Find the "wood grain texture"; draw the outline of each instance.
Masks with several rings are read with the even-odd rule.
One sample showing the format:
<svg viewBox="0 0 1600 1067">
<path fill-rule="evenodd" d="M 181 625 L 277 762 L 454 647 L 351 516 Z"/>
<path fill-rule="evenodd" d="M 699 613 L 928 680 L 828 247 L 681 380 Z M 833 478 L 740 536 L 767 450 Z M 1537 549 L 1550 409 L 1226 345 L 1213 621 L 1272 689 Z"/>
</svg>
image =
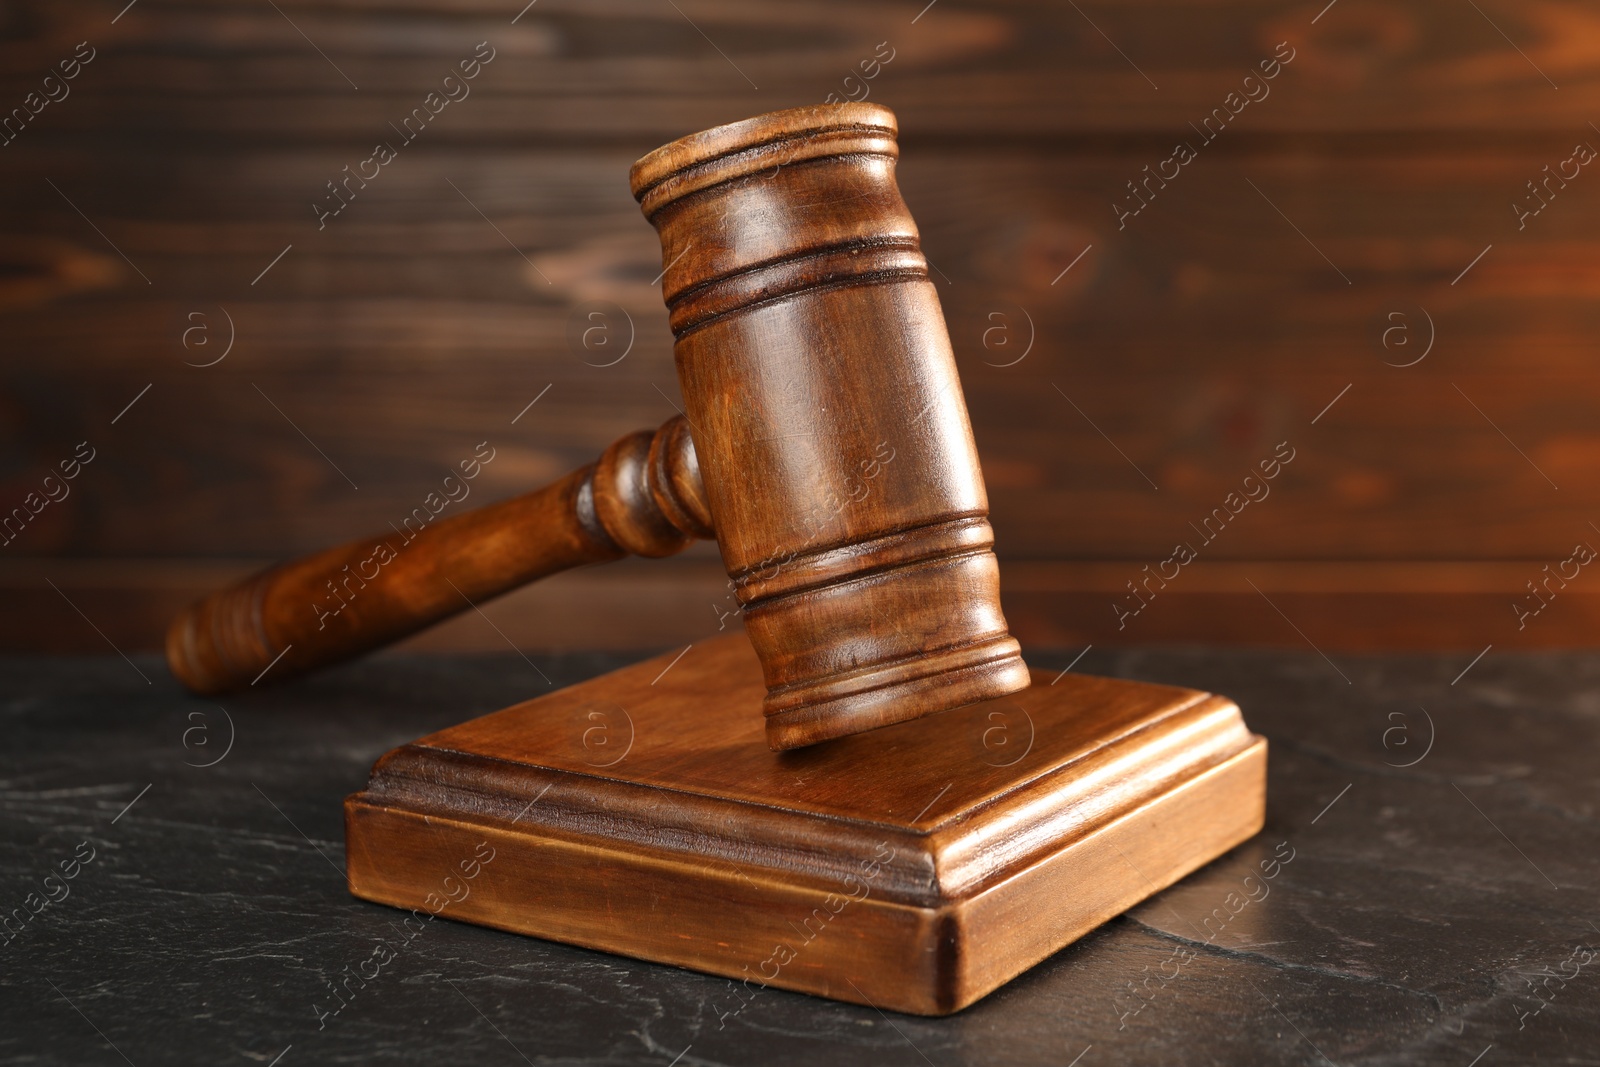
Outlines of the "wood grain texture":
<svg viewBox="0 0 1600 1067">
<path fill-rule="evenodd" d="M 1140 567 L 1126 562 L 1011 562 L 1002 568 L 1002 592 L 1011 628 L 1026 650 L 1210 642 L 1306 650 L 1307 639 L 1328 653 L 1445 649 L 1461 655 L 1460 667 L 1491 643 L 1499 650 L 1584 647 L 1600 626 L 1600 595 L 1576 583 L 1521 629 L 1514 604 L 1531 605 L 1526 583 L 1543 575 L 1544 559 L 1487 564 L 1416 560 L 1369 563 L 1242 561 L 1193 564 L 1146 609 L 1121 627 L 1114 605 L 1129 605 L 1126 582 L 1144 576 Z M 634 560 L 557 575 L 490 602 L 401 643 L 416 652 L 524 651 L 537 663 L 553 652 L 590 648 L 632 652 L 682 646 L 740 627 L 737 602 L 720 561 L 703 553 L 683 562 Z M 0 563 L 0 595 L 13 610 L 0 616 L 0 642 L 16 651 L 106 653 L 108 640 L 128 653 L 160 651 L 166 626 L 178 611 L 207 593 L 263 569 L 261 561 L 25 560 Z M 524 662 L 525 681 L 542 687 L 544 680 Z"/>
<path fill-rule="evenodd" d="M 270 568 L 187 607 L 172 620 L 165 643 L 169 670 L 196 694 L 217 695 L 260 684 L 271 670 L 278 681 L 382 647 L 525 584 L 569 568 L 614 560 L 629 553 L 650 558 L 672 555 L 711 530 L 692 445 L 680 416 L 653 433 L 642 431 L 619 439 L 597 462 L 530 494 L 433 521 L 452 502 L 469 496 L 468 485 L 495 456 L 478 451 L 417 508 L 390 531 Z"/>
<path fill-rule="evenodd" d="M 630 171 L 631 188 L 662 243 L 662 292 L 675 338 L 675 361 L 721 554 L 766 679 L 767 734 L 774 749 L 795 748 L 1014 692 L 1029 685 L 1026 669 L 1002 614 L 986 492 L 949 339 L 915 224 L 895 182 L 897 123 L 890 110 L 867 103 L 783 110 L 686 136 L 642 157 Z"/>
<path fill-rule="evenodd" d="M 347 859 L 352 893 L 368 899 L 574 943 L 769 985 L 918 1014 L 944 1014 L 963 1008 L 1057 949 L 1258 831 L 1263 815 L 1266 744 L 1249 733 L 1231 701 L 1188 690 L 1072 675 L 1009 696 L 795 753 L 773 754 L 752 714 L 765 687 L 750 643 L 737 634 L 703 643 L 678 659 L 670 654 L 421 739 L 380 759 L 366 790 L 347 800 Z M 451 905 L 487 848 L 500 875 Z"/>
<path fill-rule="evenodd" d="M 727 2 L 694 2 L 679 11 L 643 0 L 614 0 L 603 5 L 545 0 L 512 25 L 503 5 L 483 0 L 381 3 L 364 0 L 300 0 L 280 4 L 294 22 L 244 0 L 212 4 L 144 0 L 109 29 L 120 3 L 96 3 L 92 21 L 39 2 L 12 4 L 6 83 L 31 89 L 27 67 L 9 61 L 73 46 L 91 26 L 107 44 L 103 81 L 84 88 L 95 109 L 65 109 L 53 120 L 66 131 L 111 127 L 132 136 L 315 139 L 363 136 L 419 102 L 421 87 L 487 36 L 505 58 L 444 135 L 457 139 L 518 140 L 530 130 L 578 141 L 631 136 L 655 142 L 724 121 L 729 98 L 764 99 L 775 106 L 822 101 L 828 93 L 905 97 L 904 121 L 935 134 L 1018 138 L 1173 130 L 1203 114 L 1282 40 L 1296 47 L 1292 88 L 1275 94 L 1252 120 L 1260 129 L 1290 135 L 1313 131 L 1520 130 L 1584 125 L 1585 98 L 1596 92 L 1600 40 L 1593 11 L 1577 0 L 1484 3 L 1485 16 L 1447 3 L 1341 0 L 1339 16 L 1316 19 L 1323 3 L 1278 4 L 1265 0 L 1144 0 L 1130 4 L 1042 5 L 1019 0 L 979 5 L 898 3 L 808 2 L 772 9 Z M 862 79 L 857 65 L 887 40 L 896 56 L 877 79 Z M 317 97 L 330 106 L 294 106 Z"/>
<path fill-rule="evenodd" d="M 685 137 L 641 158 L 630 174 L 634 194 L 661 237 L 666 298 L 687 411 L 654 434 L 636 433 L 614 443 L 599 461 L 536 493 L 429 524 L 495 453 L 466 462 L 395 535 L 360 541 L 275 568 L 197 604 L 174 620 L 166 645 L 171 669 L 193 689 L 207 695 L 255 685 L 281 660 L 280 679 L 359 654 L 554 571 L 622 556 L 666 557 L 714 531 L 766 678 L 767 732 L 774 749 L 795 748 L 1014 692 L 1029 684 L 1017 643 L 1005 629 L 981 472 L 945 326 L 912 220 L 894 182 L 896 124 L 892 112 L 874 105 L 844 104 L 779 111 Z"/>
<path fill-rule="evenodd" d="M 813 3 L 779 9 L 724 4 L 540 3 L 519 19 L 477 0 L 279 4 L 162 2 L 67 7 L 17 0 L 0 8 L 0 87 L 13 107 L 86 37 L 98 55 L 0 154 L 0 326 L 11 358 L 0 363 L 0 515 L 9 514 L 80 440 L 101 449 L 95 465 L 2 551 L 27 559 L 284 559 L 383 528 L 403 516 L 485 437 L 503 457 L 478 483 L 472 503 L 513 497 L 587 462 L 617 436 L 674 414 L 668 319 L 651 284 L 662 262 L 626 191 L 626 166 L 662 140 L 763 109 L 848 93 L 893 106 L 905 126 L 898 180 L 918 223 L 966 392 L 1003 562 L 1090 564 L 1163 556 L 1279 440 L 1302 449 L 1271 497 L 1205 549 L 1208 561 L 1290 563 L 1546 561 L 1586 534 L 1600 445 L 1591 422 L 1600 212 L 1581 175 L 1521 230 L 1510 205 L 1592 131 L 1599 36 L 1587 7 L 1565 0 L 1467 5 L 1357 0 L 1291 6 L 1235 0 L 1064 5 L 925 5 Z M 322 231 L 310 204 L 484 39 L 497 58 Z M 1284 40 L 1296 58 L 1123 230 L 1111 205 Z M 1397 311 L 1420 344 L 1425 310 L 1438 335 L 1427 360 L 1381 343 Z M 598 311 L 628 355 L 619 362 L 574 340 Z M 96 624 L 125 634 L 156 613 L 124 594 Z M 1081 633 L 1080 606 L 1060 605 L 1047 620 L 1053 633 Z M 1167 633 L 1203 640 L 1202 610 Z M 1569 645 L 1594 633 L 1575 617 L 1559 624 Z M 1437 601 L 1441 637 L 1467 628 Z M 1332 639 L 1361 643 L 1369 632 L 1342 622 Z M 354 492 L 297 428 L 363 487 Z M 863 78 L 882 41 L 895 58 Z M 1230 608 L 1229 635 L 1256 632 Z"/>
<path fill-rule="evenodd" d="M 1309 445 L 1272 500 L 1212 549 L 1235 557 L 1519 559 L 1556 549 L 1588 519 L 1582 500 L 1553 490 L 1461 395 L 1471 398 L 1559 486 L 1600 474 L 1600 442 L 1586 413 L 1592 383 L 1582 357 L 1596 324 L 1586 243 L 1600 238 L 1600 218 L 1583 198 L 1551 204 L 1553 227 L 1519 236 L 1504 201 L 1542 161 L 1467 157 L 1436 164 L 1410 160 L 1210 161 L 1117 236 L 1109 196 L 1145 159 L 969 159 L 911 154 L 896 168 L 921 228 L 943 304 L 987 476 L 1003 559 L 1099 558 L 1163 549 L 1281 439 Z M 229 262 L 230 284 L 207 283 L 193 301 L 133 302 L 134 274 L 77 318 L 52 307 L 10 314 L 19 344 L 59 353 L 61 370 L 12 365 L 9 422 L 20 452 L 7 485 L 16 504 L 33 476 L 85 437 L 132 429 L 102 461 L 112 477 L 83 480 L 6 551 L 94 554 L 291 554 L 398 521 L 480 439 L 506 449 L 477 490 L 487 496 L 525 491 L 591 458 L 619 434 L 674 414 L 666 316 L 647 284 L 661 267 L 621 183 L 622 155 L 572 169 L 568 183 L 594 192 L 522 208 L 549 157 L 525 156 L 475 201 L 514 238 L 577 242 L 571 251 L 528 254 L 557 283 L 553 292 L 445 183 L 452 166 L 416 176 L 417 192 L 461 219 L 456 236 L 419 221 L 427 240 L 471 242 L 432 271 L 395 257 L 417 233 L 399 219 L 351 232 L 371 253 L 311 263 L 291 253 L 253 290 L 248 281 L 283 248 L 265 231 Z M 617 365 L 569 345 L 567 322 L 604 299 L 631 314 L 636 347 Z M 212 369 L 182 367 L 215 356 L 181 348 L 188 313 L 203 310 L 218 345 L 227 337 L 219 305 L 238 323 L 240 351 Z M 1438 326 L 1435 353 L 1411 369 L 1379 343 L 1390 311 L 1406 313 L 1418 345 L 1427 335 L 1419 305 Z M 1349 288 L 1243 180 L 1248 176 L 1359 282 Z M 364 488 L 356 494 L 250 385 L 254 381 Z M 36 206 L 59 229 L 76 217 L 42 182 Z M 1339 215 L 1318 226 L 1326 187 L 1344 189 Z M 152 379 L 156 387 L 112 431 L 107 423 Z M 604 212 L 606 234 L 586 236 L 572 220 Z M 1496 247 L 1455 287 L 1449 283 L 1492 240 Z M 1049 282 L 1089 244 L 1096 246 L 1055 287 Z M 1313 427 L 1310 422 L 1348 383 L 1355 387 Z M 552 390 L 514 427 L 510 421 L 548 384 Z M 1077 205 L 1044 190 L 1064 177 Z M 1163 488 L 1153 492 L 1117 447 Z M 1033 321 L 1034 349 L 1009 368 L 1027 338 Z M 263 303 L 269 281 L 290 291 Z M 150 249 L 123 246 L 141 263 Z"/>
<path fill-rule="evenodd" d="M 774 989 L 752 994 L 737 981 L 450 921 L 451 909 L 419 927 L 407 914 L 350 896 L 342 871 L 343 796 L 360 788 L 384 750 L 525 698 L 541 682 L 517 655 L 387 655 L 226 704 L 239 740 L 215 768 L 229 732 L 221 711 L 161 676 L 157 657 L 134 657 L 153 687 L 107 648 L 96 658 L 0 657 L 12 742 L 0 747 L 0 868 L 7 872 L 5 916 L 86 838 L 99 856 L 9 944 L 0 1057 L 54 1067 L 123 1062 L 105 1040 L 141 1064 L 270 1063 L 347 1063 L 392 1067 L 523 1063 L 519 1055 L 581 1067 L 663 1067 L 675 1057 L 721 1064 L 922 1064 L 918 1048 L 941 1067 L 1062 1067 L 1092 1044 L 1077 1067 L 1186 1067 L 1323 1062 L 1269 1001 L 1336 1064 L 1467 1064 L 1493 1042 L 1481 1064 L 1591 1059 L 1600 1031 L 1593 966 L 1542 1001 L 1530 986 L 1600 947 L 1587 923 L 1600 873 L 1593 818 L 1600 658 L 1591 653 L 1489 655 L 1451 689 L 1465 659 L 1444 654 L 1363 656 L 1345 665 L 1359 684 L 1346 688 L 1312 651 L 1093 649 L 1073 670 L 1228 693 L 1270 745 L 1267 823 L 1263 833 L 1054 955 L 971 1008 L 941 1019 L 899 1015 Z M 589 654 L 539 658 L 555 685 L 570 685 L 632 661 L 632 656 Z M 1423 763 L 1406 770 L 1429 736 L 1417 703 L 1432 709 L 1440 739 Z M 1228 917 L 1266 872 L 1278 870 L 1269 893 Z M 1055 676 L 1081 649 L 1029 660 Z M 474 897 L 499 881 L 498 858 L 471 883 Z M 849 934 L 853 903 L 818 941 Z M 90 1025 L 36 975 L 46 976 L 91 1019 Z M 1513 850 L 1461 793 L 1518 843 Z"/>
</svg>

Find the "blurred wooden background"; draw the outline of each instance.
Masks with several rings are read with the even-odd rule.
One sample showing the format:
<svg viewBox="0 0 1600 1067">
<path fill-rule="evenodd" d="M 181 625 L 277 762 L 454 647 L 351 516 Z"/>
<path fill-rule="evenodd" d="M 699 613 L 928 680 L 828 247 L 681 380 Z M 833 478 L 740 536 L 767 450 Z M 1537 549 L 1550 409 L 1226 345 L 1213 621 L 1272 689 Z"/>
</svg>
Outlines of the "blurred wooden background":
<svg viewBox="0 0 1600 1067">
<path fill-rule="evenodd" d="M 994 2 L 643 0 L 111 0 L 0 0 L 0 108 L 20 107 L 85 40 L 95 57 L 0 150 L 0 514 L 10 514 L 84 440 L 96 458 L 0 552 L 0 645 L 15 650 L 151 649 L 178 604 L 268 561 L 385 528 L 408 513 L 481 440 L 497 449 L 468 503 L 510 496 L 589 460 L 621 432 L 660 424 L 677 398 L 655 241 L 626 188 L 629 163 L 667 139 L 765 111 L 849 95 L 893 106 L 902 122 L 901 183 L 936 271 L 989 483 L 1009 617 L 1026 645 L 1209 640 L 1372 650 L 1590 644 L 1600 621 L 1600 576 L 1583 569 L 1519 630 L 1513 604 L 1582 541 L 1600 547 L 1597 327 L 1600 323 L 1600 174 L 1543 186 L 1549 204 L 1520 227 L 1512 205 L 1584 143 L 1600 144 L 1600 12 L 1576 0 Z M 667 645 L 715 632 L 730 600 L 713 549 L 563 576 L 434 631 L 422 646 L 488 649 Z M 483 40 L 496 52 L 479 77 L 320 231 L 311 205 L 361 160 Z M 1297 458 L 1209 545 L 1190 530 L 1285 440 Z M 1211 144 L 1192 130 L 1286 40 L 1295 57 Z M 1111 604 L 1184 539 L 1200 556 L 1122 630 Z M 1122 230 L 1111 207 L 1181 139 L 1199 154 Z M 610 327 L 613 347 L 587 350 L 577 338 L 595 321 Z"/>
</svg>

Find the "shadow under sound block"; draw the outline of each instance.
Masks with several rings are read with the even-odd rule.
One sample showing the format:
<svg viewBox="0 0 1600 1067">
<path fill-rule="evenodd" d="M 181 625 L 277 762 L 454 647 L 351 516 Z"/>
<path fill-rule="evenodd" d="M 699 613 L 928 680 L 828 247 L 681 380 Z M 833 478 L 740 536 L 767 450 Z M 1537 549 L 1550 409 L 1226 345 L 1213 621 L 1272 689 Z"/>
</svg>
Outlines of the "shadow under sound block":
<svg viewBox="0 0 1600 1067">
<path fill-rule="evenodd" d="M 969 1005 L 1057 950 L 1255 834 L 1264 820 L 1266 741 L 1249 732 L 1233 702 L 1199 691 L 1082 675 L 1036 673 L 1033 687 L 1008 696 L 788 753 L 768 749 L 760 709 L 765 690 L 758 661 L 743 634 L 698 642 L 677 659 L 664 655 L 439 732 L 389 752 L 375 765 L 367 788 L 346 800 L 348 879 L 354 896 L 415 911 L 415 920 L 449 918 L 728 977 L 754 988 L 770 986 L 914 1014 L 945 1015 Z"/>
</svg>

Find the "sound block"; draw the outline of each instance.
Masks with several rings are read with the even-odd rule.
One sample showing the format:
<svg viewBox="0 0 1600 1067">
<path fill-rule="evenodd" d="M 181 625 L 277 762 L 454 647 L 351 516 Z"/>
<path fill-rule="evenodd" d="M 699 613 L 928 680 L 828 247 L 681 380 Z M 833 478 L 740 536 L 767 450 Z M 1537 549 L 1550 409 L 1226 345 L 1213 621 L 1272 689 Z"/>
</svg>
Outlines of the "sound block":
<svg viewBox="0 0 1600 1067">
<path fill-rule="evenodd" d="M 1080 936 L 1258 832 L 1264 817 L 1266 741 L 1248 732 L 1234 703 L 1199 691 L 1080 675 L 1035 673 L 1033 687 L 1006 697 L 784 754 L 769 750 L 764 737 L 762 672 L 746 638 L 715 638 L 447 729 L 390 752 L 375 765 L 367 788 L 346 800 L 348 879 L 354 896 L 414 911 L 407 925 L 450 918 L 719 975 L 738 981 L 727 1009 L 766 985 L 915 1014 L 940 1015 L 965 1007 Z"/>
</svg>

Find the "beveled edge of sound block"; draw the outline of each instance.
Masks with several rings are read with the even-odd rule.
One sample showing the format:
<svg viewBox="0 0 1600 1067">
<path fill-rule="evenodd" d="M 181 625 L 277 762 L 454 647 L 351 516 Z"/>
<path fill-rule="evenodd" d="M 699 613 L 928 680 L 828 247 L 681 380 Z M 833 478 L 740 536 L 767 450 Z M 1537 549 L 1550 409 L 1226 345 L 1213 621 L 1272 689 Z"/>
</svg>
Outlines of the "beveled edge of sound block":
<svg viewBox="0 0 1600 1067">
<path fill-rule="evenodd" d="M 367 789 L 346 799 L 348 885 L 358 897 L 414 910 L 408 926 L 443 916 L 729 977 L 734 1008 L 767 985 L 916 1014 L 942 1015 L 963 1008 L 1078 937 L 1253 835 L 1264 821 L 1265 742 L 1247 731 L 1232 702 L 1196 691 L 1073 675 L 1008 697 L 791 754 L 772 754 L 761 741 L 759 667 L 741 636 L 690 646 L 704 655 L 673 692 L 643 693 L 678 671 L 666 655 L 396 748 L 377 763 Z M 603 768 L 556 744 L 554 726 L 578 709 L 631 702 L 634 727 L 678 726 L 641 749 L 637 731 L 626 757 Z M 1022 711 L 1030 747 L 1009 764 L 950 755 L 953 741 Z M 970 761 L 976 769 L 943 780 Z"/>
</svg>

